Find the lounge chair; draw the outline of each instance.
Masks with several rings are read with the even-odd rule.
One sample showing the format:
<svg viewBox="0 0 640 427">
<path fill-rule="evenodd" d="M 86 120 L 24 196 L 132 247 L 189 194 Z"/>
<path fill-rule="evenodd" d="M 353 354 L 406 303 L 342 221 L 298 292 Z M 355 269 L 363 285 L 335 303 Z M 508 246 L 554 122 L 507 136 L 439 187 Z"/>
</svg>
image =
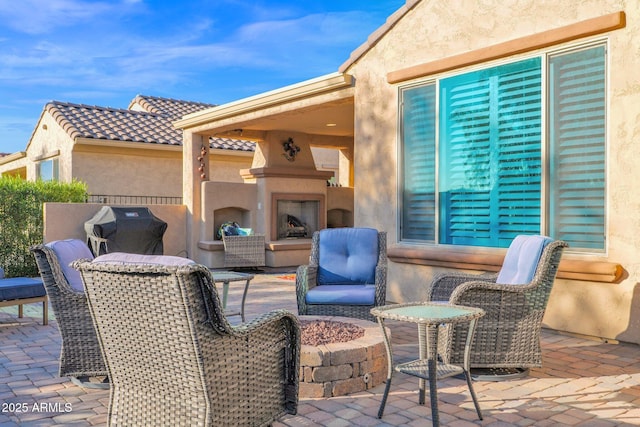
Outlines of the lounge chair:
<svg viewBox="0 0 640 427">
<path fill-rule="evenodd" d="M 285 309 L 269 312 L 250 322 L 232 327 L 227 321 L 209 269 L 184 258 L 113 253 L 98 257 L 93 262 L 85 261 L 73 263 L 81 272 L 87 291 L 89 304 L 108 368 L 112 388 L 108 413 L 110 425 L 195 426 L 215 426 L 268 425 L 283 414 L 296 414 L 298 399 L 300 328 L 296 317 Z"/>
<path fill-rule="evenodd" d="M 563 250 L 568 245 L 562 241 L 556 241 L 544 236 L 522 236 L 515 237 L 507 252 L 501 271 L 496 275 L 484 276 L 458 273 L 438 275 L 430 285 L 425 298 L 429 301 L 446 301 L 450 303 L 482 308 L 487 313 L 478 322 L 471 348 L 470 365 L 475 376 L 485 379 L 503 379 L 527 375 L 529 368 L 542 366 L 540 334 L 544 314 Z M 453 327 L 442 327 L 439 342 L 439 353 L 446 363 L 461 364 L 463 360 L 466 335 L 466 324 Z M 482 367 L 484 374 L 477 369 Z"/>
<path fill-rule="evenodd" d="M 313 315 L 344 316 L 376 321 L 370 313 L 371 308 L 385 304 L 387 263 L 386 248 L 386 233 L 370 228 L 336 228 L 314 232 L 309 264 L 298 267 L 296 277 L 296 289 L 299 315 Z"/>
<path fill-rule="evenodd" d="M 79 273 L 68 265 L 73 261 L 84 258 L 92 259 L 93 255 L 86 243 L 76 239 L 67 239 L 34 246 L 30 249 L 34 255 L 45 288 L 62 338 L 62 345 L 59 364 L 59 375 L 70 377 L 74 383 L 84 386 L 99 387 L 105 388 L 109 385 L 100 385 L 88 377 L 106 376 L 107 372 L 99 346 L 96 334 L 87 304 L 84 288 Z"/>
</svg>

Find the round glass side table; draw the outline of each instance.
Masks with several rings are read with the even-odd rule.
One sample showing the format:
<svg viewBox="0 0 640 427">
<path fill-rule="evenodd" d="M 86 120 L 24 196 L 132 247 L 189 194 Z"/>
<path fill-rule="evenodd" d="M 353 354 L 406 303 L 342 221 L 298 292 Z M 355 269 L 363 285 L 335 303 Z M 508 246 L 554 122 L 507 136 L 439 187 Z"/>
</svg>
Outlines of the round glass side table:
<svg viewBox="0 0 640 427">
<path fill-rule="evenodd" d="M 383 333 L 389 363 L 388 372 L 384 393 L 378 412 L 378 418 L 382 418 L 390 387 L 393 370 L 420 378 L 419 404 L 424 405 L 425 401 L 425 382 L 429 381 L 429 389 L 433 426 L 439 426 L 439 420 L 437 394 L 437 379 L 464 374 L 479 419 L 483 419 L 482 414 L 472 384 L 469 368 L 469 352 L 477 320 L 485 314 L 483 309 L 444 303 L 424 302 L 415 302 L 382 306 L 371 309 L 371 314 L 376 317 Z M 384 320 L 394 320 L 414 323 L 418 324 L 419 340 L 419 359 L 393 366 L 392 347 L 384 325 Z M 463 366 L 447 364 L 438 361 L 437 354 L 439 326 L 448 324 L 452 325 L 466 321 L 469 325 L 465 346 L 465 354 Z"/>
</svg>

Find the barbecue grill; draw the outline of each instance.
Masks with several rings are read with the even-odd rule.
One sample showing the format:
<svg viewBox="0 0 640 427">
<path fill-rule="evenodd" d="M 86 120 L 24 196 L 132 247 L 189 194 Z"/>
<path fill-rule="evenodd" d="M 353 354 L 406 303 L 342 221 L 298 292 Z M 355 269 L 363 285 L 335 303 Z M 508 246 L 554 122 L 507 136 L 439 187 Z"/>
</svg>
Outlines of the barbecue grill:
<svg viewBox="0 0 640 427">
<path fill-rule="evenodd" d="M 88 243 L 95 256 L 113 252 L 120 252 L 155 255 L 163 255 L 163 236 L 167 227 L 167 223 L 156 217 L 147 207 L 118 207 L 104 206 L 95 216 L 84 224 Z"/>
</svg>

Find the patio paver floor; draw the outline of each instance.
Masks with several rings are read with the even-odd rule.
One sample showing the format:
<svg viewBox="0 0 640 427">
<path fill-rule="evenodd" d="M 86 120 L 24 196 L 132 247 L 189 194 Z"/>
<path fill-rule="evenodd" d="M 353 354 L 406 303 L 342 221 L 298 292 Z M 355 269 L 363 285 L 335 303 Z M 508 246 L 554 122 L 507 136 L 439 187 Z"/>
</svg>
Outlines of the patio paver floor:
<svg viewBox="0 0 640 427">
<path fill-rule="evenodd" d="M 477 419 L 465 382 L 455 377 L 438 381 L 438 395 L 441 424 L 448 426 L 623 426 L 640 425 L 640 346 L 626 343 L 612 344 L 559 334 L 545 329 L 543 333 L 544 368 L 532 369 L 529 377 L 503 382 L 475 382 L 474 387 L 484 415 L 483 422 Z M 106 426 L 109 390 L 84 389 L 71 383 L 69 379 L 57 377 L 60 341 L 56 323 L 50 310 L 50 325 L 41 325 L 41 307 L 38 303 L 25 306 L 25 318 L 17 319 L 17 307 L 7 307 L 0 310 L 0 426 L 48 426 L 53 425 Z M 395 373 L 384 416 L 380 421 L 376 416 L 384 385 L 360 393 L 325 399 L 301 399 L 297 415 L 283 417 L 273 426 L 430 426 L 430 407 L 417 404 L 418 379 Z M 279 274 L 257 274 L 249 289 L 246 306 L 247 321 L 270 309 L 283 308 L 296 312 L 294 281 L 281 279 Z M 413 359 L 418 355 L 416 327 L 412 324 L 389 321 L 396 363 Z M 242 286 L 230 286 L 229 307 L 241 300 Z M 237 316 L 229 318 L 233 323 L 241 320 Z"/>
</svg>

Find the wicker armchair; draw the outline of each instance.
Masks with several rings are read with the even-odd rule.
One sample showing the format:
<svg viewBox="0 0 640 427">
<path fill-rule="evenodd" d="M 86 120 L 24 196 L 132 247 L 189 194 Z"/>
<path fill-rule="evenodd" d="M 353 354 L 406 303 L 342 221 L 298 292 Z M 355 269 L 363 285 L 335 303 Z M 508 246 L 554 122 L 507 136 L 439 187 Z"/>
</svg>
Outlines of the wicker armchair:
<svg viewBox="0 0 640 427">
<path fill-rule="evenodd" d="M 224 263 L 224 268 L 235 267 L 258 267 L 265 266 L 265 235 L 246 235 L 248 236 L 234 235 L 226 236 L 223 234 L 223 241 L 225 254 Z"/>
<path fill-rule="evenodd" d="M 85 377 L 93 377 L 106 376 L 107 372 L 100 349 L 79 274 L 68 266 L 69 262 L 74 259 L 93 257 L 87 245 L 80 240 L 70 239 L 50 243 L 46 245 L 38 245 L 31 247 L 31 251 L 34 255 L 44 285 L 62 338 L 62 345 L 59 364 L 59 375 L 71 377 L 76 384 L 87 386 L 91 384 Z"/>
<path fill-rule="evenodd" d="M 313 234 L 309 264 L 298 267 L 296 277 L 296 288 L 298 311 L 300 315 L 314 315 L 343 316 L 375 321 L 370 312 L 371 308 L 385 304 L 386 298 L 387 257 L 386 250 L 386 233 L 369 228 L 337 228 L 318 231 Z"/>
<path fill-rule="evenodd" d="M 268 425 L 283 414 L 296 414 L 298 401 L 300 330 L 297 318 L 286 310 L 273 311 L 240 326 L 230 326 L 225 316 L 209 270 L 199 264 L 171 265 L 163 260 L 177 257 L 156 257 L 150 264 L 142 254 L 137 262 L 120 262 L 109 257 L 118 254 L 109 254 L 97 258 L 94 262 L 80 261 L 73 264 L 81 273 L 87 289 L 89 304 L 108 368 L 112 385 L 108 416 L 110 425 L 201 426 L 249 426 Z"/>
<path fill-rule="evenodd" d="M 470 360 L 470 368 L 487 368 L 481 370 L 475 369 L 476 377 L 480 376 L 490 380 L 526 375 L 529 367 L 540 367 L 542 363 L 540 336 L 542 321 L 563 250 L 568 245 L 562 241 L 552 241 L 544 246 L 537 262 L 533 261 L 531 272 L 532 278 L 526 282 L 517 282 L 521 278 L 515 275 L 517 284 L 498 284 L 499 274 L 490 275 L 446 274 L 440 275 L 435 278 L 428 289 L 427 301 L 447 301 L 451 303 L 482 308 L 487 313 L 478 322 L 471 349 Z M 463 358 L 467 326 L 462 324 L 454 327 L 443 327 L 440 332 L 439 353 L 446 363 L 462 364 Z M 515 239 L 507 252 L 506 261 L 514 245 Z M 506 269 L 504 263 L 501 272 Z"/>
</svg>

